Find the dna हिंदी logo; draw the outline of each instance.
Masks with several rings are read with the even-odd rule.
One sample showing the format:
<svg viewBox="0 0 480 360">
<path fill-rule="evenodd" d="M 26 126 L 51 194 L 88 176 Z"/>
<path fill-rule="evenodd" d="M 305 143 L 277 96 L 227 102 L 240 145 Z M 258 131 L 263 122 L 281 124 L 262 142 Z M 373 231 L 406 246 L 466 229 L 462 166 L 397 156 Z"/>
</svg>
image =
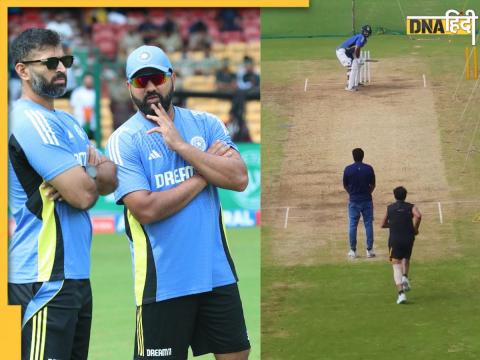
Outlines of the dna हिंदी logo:
<svg viewBox="0 0 480 360">
<path fill-rule="evenodd" d="M 406 25 L 406 29 L 407 35 L 471 35 L 472 39 L 472 46 L 476 46 L 476 21 L 478 18 L 473 10 L 459 11 L 451 9 L 447 11 L 444 16 L 407 16 Z"/>
</svg>

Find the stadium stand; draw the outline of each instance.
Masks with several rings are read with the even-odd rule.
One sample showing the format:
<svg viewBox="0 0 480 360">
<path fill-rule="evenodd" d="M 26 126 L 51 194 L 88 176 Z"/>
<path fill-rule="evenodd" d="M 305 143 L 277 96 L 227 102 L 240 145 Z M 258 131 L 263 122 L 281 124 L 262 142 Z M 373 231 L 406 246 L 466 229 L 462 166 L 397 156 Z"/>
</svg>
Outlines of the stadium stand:
<svg viewBox="0 0 480 360">
<path fill-rule="evenodd" d="M 255 71 L 260 75 L 260 16 L 259 9 L 247 8 L 224 11 L 228 21 L 233 18 L 230 30 L 222 29 L 225 23 L 220 14 L 224 9 L 195 8 L 171 9 L 154 8 L 150 9 L 124 8 L 95 9 L 9 8 L 9 40 L 13 39 L 19 32 L 31 27 L 45 27 L 51 22 L 60 18 L 73 29 L 74 37 L 66 43 L 76 57 L 74 72 L 77 86 L 84 72 L 89 71 L 94 73 L 100 98 L 99 104 L 100 126 L 96 137 L 102 146 L 114 128 L 114 119 L 109 101 L 116 86 L 107 86 L 111 82 L 122 83 L 124 63 L 129 50 L 145 33 L 138 34 L 139 27 L 149 22 L 147 29 L 150 43 L 161 46 L 161 41 L 165 42 L 165 30 L 177 32 L 181 38 L 183 51 L 187 52 L 184 63 L 193 67 L 193 71 L 179 72 L 175 99 L 181 104 L 194 109 L 213 113 L 227 124 L 233 121 L 246 124 L 250 133 L 250 138 L 255 142 L 260 142 L 260 98 L 259 89 L 244 91 L 237 89 L 217 89 L 215 74 L 220 67 L 223 59 L 228 59 L 231 72 L 235 74 L 242 67 L 245 56 L 251 57 L 255 64 Z M 205 32 L 199 41 L 196 37 L 193 48 L 189 46 L 190 37 L 196 36 L 195 26 Z M 182 59 L 182 51 L 168 52 L 173 64 Z M 56 106 L 71 112 L 68 99 L 62 99 L 56 102 Z M 116 114 L 115 127 L 118 127 L 118 114 Z M 231 130 L 239 127 L 230 125 Z"/>
</svg>

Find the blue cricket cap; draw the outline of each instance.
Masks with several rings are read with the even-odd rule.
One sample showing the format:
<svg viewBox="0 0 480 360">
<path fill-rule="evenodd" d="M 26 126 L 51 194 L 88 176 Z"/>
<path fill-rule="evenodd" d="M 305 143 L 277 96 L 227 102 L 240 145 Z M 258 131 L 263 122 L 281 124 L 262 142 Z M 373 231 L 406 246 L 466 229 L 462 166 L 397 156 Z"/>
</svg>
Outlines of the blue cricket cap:
<svg viewBox="0 0 480 360">
<path fill-rule="evenodd" d="M 126 76 L 129 81 L 139 70 L 146 68 L 154 68 L 166 73 L 172 73 L 173 71 L 171 63 L 169 59 L 163 50 L 155 46 L 151 46 L 143 45 L 136 49 L 128 56 L 126 66 Z"/>
</svg>

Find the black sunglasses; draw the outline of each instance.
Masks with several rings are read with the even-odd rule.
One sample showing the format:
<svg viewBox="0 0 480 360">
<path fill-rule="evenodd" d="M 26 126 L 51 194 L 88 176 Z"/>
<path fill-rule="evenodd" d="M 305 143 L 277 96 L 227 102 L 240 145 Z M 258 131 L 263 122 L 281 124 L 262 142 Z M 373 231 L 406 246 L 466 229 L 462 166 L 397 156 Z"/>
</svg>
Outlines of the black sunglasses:
<svg viewBox="0 0 480 360">
<path fill-rule="evenodd" d="M 25 64 L 36 63 L 40 63 L 44 65 L 50 70 L 56 70 L 60 61 L 61 61 L 65 68 L 69 68 L 73 65 L 74 57 L 71 55 L 65 55 L 67 56 L 59 57 L 50 57 L 45 59 L 37 60 L 25 61 L 21 61 L 19 62 Z"/>
</svg>

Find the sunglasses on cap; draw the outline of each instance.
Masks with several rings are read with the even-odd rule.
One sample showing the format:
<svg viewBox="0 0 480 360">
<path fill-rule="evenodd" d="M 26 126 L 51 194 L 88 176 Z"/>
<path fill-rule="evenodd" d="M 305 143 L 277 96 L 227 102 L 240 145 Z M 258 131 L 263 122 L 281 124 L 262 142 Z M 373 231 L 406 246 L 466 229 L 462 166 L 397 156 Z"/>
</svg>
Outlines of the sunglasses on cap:
<svg viewBox="0 0 480 360">
<path fill-rule="evenodd" d="M 41 63 L 41 64 L 46 66 L 48 70 L 56 70 L 60 61 L 63 64 L 65 68 L 69 68 L 73 65 L 74 57 L 71 55 L 66 55 L 62 57 L 50 57 L 45 59 L 26 61 L 21 61 L 19 62 L 24 64 L 37 63 Z"/>
<path fill-rule="evenodd" d="M 150 81 L 156 86 L 158 86 L 163 84 L 168 80 L 166 79 L 172 75 L 168 73 L 160 72 L 162 73 L 157 73 L 153 74 L 145 75 L 138 76 L 133 78 L 129 81 L 132 86 L 136 88 L 145 88 L 148 84 Z"/>
</svg>

